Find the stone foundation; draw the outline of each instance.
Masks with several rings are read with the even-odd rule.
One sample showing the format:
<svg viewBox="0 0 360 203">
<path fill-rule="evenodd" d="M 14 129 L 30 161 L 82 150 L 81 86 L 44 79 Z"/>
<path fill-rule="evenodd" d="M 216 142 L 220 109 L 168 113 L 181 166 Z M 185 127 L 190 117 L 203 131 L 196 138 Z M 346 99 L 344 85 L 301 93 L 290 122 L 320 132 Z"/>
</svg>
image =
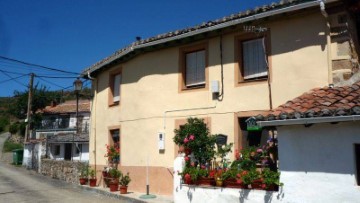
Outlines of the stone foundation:
<svg viewBox="0 0 360 203">
<path fill-rule="evenodd" d="M 43 175 L 53 177 L 51 178 L 62 180 L 67 182 L 70 183 L 78 184 L 79 182 L 79 174 L 81 170 L 81 168 L 88 164 L 87 163 L 75 161 L 74 162 L 68 161 L 58 161 L 46 159 L 42 159 L 41 162 L 41 166 L 40 173 Z"/>
</svg>

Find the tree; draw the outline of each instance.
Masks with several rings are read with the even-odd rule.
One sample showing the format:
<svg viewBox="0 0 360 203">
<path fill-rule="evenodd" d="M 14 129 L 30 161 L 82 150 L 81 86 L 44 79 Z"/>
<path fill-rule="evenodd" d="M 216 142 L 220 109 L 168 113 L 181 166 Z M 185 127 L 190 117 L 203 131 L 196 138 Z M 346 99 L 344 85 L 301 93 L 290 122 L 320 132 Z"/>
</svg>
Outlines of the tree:
<svg viewBox="0 0 360 203">
<path fill-rule="evenodd" d="M 59 103 L 61 99 L 61 92 L 57 91 L 49 91 L 47 87 L 45 86 L 38 87 L 38 83 L 33 89 L 33 96 L 32 100 L 31 111 L 32 115 L 35 115 L 36 111 L 43 108 L 51 103 L 51 101 L 55 101 Z M 10 107 L 9 112 L 17 118 L 22 119 L 26 118 L 28 99 L 28 91 L 21 92 L 19 91 L 15 91 L 14 94 L 15 99 L 15 103 Z"/>
</svg>

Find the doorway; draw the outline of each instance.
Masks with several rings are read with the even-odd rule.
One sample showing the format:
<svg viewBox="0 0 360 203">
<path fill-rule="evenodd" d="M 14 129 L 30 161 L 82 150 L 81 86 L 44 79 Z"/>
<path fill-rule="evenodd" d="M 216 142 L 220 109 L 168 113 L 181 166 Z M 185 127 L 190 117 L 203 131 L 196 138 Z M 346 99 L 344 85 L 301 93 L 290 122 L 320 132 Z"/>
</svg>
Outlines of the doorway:
<svg viewBox="0 0 360 203">
<path fill-rule="evenodd" d="M 64 159 L 67 160 L 71 160 L 71 156 L 72 152 L 71 154 L 72 148 L 72 144 L 70 143 L 66 143 L 65 146 Z"/>
</svg>

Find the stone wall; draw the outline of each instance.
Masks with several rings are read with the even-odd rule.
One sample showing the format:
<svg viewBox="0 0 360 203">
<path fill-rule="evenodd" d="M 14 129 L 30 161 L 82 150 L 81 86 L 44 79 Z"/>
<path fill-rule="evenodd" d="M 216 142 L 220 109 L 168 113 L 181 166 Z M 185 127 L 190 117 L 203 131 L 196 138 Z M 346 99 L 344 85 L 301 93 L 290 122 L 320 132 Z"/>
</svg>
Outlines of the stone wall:
<svg viewBox="0 0 360 203">
<path fill-rule="evenodd" d="M 82 167 L 83 167 L 88 164 L 87 163 L 75 161 L 74 162 L 68 161 L 58 161 L 47 159 L 42 159 L 40 173 L 43 175 L 53 177 L 51 178 L 62 180 L 71 183 L 78 184 L 79 182 L 79 174 Z"/>
</svg>

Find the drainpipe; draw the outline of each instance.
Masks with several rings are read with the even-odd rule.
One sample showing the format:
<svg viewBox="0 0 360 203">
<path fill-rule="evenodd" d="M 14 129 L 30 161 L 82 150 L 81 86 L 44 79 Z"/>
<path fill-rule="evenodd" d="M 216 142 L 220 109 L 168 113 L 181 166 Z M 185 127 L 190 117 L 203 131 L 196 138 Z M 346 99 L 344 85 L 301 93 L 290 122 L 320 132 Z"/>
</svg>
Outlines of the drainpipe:
<svg viewBox="0 0 360 203">
<path fill-rule="evenodd" d="M 332 61 L 331 44 L 331 38 L 330 34 L 331 30 L 331 26 L 329 21 L 328 14 L 325 9 L 326 9 L 325 3 L 324 0 L 319 0 L 319 4 L 321 13 L 324 17 L 326 21 L 326 29 L 325 33 L 327 42 L 327 54 L 328 62 L 327 60 L 328 66 L 328 83 L 331 84 L 333 83 L 332 68 Z"/>
</svg>

